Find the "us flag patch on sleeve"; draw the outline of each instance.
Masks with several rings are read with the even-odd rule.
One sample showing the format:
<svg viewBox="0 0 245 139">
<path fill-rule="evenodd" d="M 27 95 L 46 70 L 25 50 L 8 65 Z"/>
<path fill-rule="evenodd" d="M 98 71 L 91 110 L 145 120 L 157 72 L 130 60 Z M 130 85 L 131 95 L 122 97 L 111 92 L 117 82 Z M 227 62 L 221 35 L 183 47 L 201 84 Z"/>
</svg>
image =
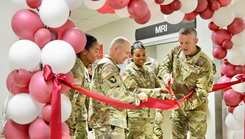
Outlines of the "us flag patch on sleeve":
<svg viewBox="0 0 245 139">
<path fill-rule="evenodd" d="M 125 79 L 129 76 L 125 73 L 122 78 L 124 82 L 124 80 L 127 80 Z"/>
<path fill-rule="evenodd" d="M 103 78 L 105 78 L 111 74 L 112 73 L 108 68 L 102 75 Z"/>
<path fill-rule="evenodd" d="M 74 78 L 73 86 L 74 85 L 81 85 L 82 83 L 82 79 L 80 78 Z"/>
</svg>

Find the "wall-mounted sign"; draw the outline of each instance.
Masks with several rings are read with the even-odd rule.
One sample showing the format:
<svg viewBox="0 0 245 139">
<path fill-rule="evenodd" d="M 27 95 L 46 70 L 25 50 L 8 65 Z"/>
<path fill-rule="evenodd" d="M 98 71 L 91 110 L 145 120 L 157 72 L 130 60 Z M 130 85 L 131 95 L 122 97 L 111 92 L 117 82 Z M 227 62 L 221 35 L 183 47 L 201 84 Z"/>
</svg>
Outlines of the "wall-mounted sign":
<svg viewBox="0 0 245 139">
<path fill-rule="evenodd" d="M 135 33 L 135 37 L 136 41 L 150 38 L 164 35 L 178 32 L 180 29 L 187 26 L 196 28 L 196 19 L 192 21 L 183 21 L 178 24 L 173 25 L 166 22 L 164 22 L 153 25 L 138 29 L 136 29 Z"/>
<path fill-rule="evenodd" d="M 96 59 L 102 59 L 103 57 L 103 44 L 100 44 L 99 55 L 100 56 Z"/>
</svg>

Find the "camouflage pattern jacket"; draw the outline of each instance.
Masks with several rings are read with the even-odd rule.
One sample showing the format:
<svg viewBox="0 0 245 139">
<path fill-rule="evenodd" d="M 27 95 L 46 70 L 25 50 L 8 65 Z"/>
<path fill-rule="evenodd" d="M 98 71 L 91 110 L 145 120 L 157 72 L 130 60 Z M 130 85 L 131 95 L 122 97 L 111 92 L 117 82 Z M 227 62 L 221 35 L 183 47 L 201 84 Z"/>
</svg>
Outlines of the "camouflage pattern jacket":
<svg viewBox="0 0 245 139">
<path fill-rule="evenodd" d="M 140 90 L 148 95 L 148 97 L 155 98 L 161 98 L 160 88 L 161 86 L 158 79 L 157 79 L 154 68 L 153 69 L 145 65 L 144 65 L 141 67 L 137 67 L 134 62 L 133 62 L 126 66 L 122 79 L 123 78 L 124 83 L 127 90 L 132 91 L 136 90 Z M 142 108 L 140 109 L 132 110 L 128 110 L 128 116 L 131 117 L 151 118 L 155 118 L 156 114 L 156 110 L 154 109 L 146 108 Z"/>
<path fill-rule="evenodd" d="M 212 89 L 213 85 L 214 76 L 216 72 L 216 67 L 214 63 L 206 54 L 202 52 L 200 47 L 198 45 L 197 48 L 198 52 L 195 55 L 191 56 L 185 56 L 182 51 L 180 47 L 181 46 L 177 46 L 170 50 L 170 51 L 167 56 L 163 61 L 163 71 L 162 71 L 164 80 L 167 76 L 172 76 L 174 79 L 174 83 L 172 86 L 173 90 L 175 94 L 178 99 L 182 98 L 188 94 L 195 89 L 195 93 L 191 96 L 182 104 L 182 108 L 185 110 L 192 110 L 203 104 L 208 102 L 207 98 L 209 94 L 209 93 Z"/>
<path fill-rule="evenodd" d="M 137 93 L 126 91 L 121 78 L 120 74 L 120 70 L 116 64 L 112 59 L 111 57 L 107 56 L 104 57 L 97 65 L 94 70 L 93 74 L 91 90 L 92 91 L 101 95 L 120 101 L 131 104 L 138 105 L 140 104 L 140 100 L 139 100 L 137 95 L 139 90 L 135 90 Z M 103 126 L 104 124 L 108 124 L 121 127 L 122 128 L 127 128 L 126 117 L 126 109 L 123 109 L 119 108 L 91 99 L 89 109 L 89 123 L 90 127 L 95 128 L 99 128 Z"/>
</svg>

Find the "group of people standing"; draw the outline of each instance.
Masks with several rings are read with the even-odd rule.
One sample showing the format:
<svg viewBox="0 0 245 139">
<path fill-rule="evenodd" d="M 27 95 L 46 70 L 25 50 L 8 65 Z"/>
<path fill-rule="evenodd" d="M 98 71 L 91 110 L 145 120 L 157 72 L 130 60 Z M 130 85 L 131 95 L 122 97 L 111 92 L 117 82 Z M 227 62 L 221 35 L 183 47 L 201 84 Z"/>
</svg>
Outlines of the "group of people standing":
<svg viewBox="0 0 245 139">
<path fill-rule="evenodd" d="M 75 65 L 71 71 L 74 75 L 75 85 L 99 94 L 128 104 L 137 105 L 148 100 L 148 97 L 162 99 L 176 99 L 169 94 L 169 88 L 171 84 L 177 100 L 194 90 L 195 92 L 181 104 L 182 109 L 184 110 L 185 114 L 178 109 L 172 111 L 171 119 L 172 123 L 172 135 L 174 139 L 185 139 L 189 130 L 191 139 L 205 139 L 207 127 L 207 115 L 206 113 L 208 101 L 208 94 L 212 89 L 214 76 L 216 72 L 215 65 L 211 59 L 201 51 L 201 49 L 197 44 L 198 41 L 196 29 L 189 27 L 184 27 L 179 32 L 179 45 L 170 50 L 162 64 L 151 58 L 146 56 L 145 48 L 143 43 L 137 41 L 132 46 L 127 39 L 123 37 L 117 37 L 111 43 L 108 54 L 104 58 L 99 61 L 93 71 L 93 75 L 91 80 L 87 69 L 90 63 L 94 63 L 99 55 L 99 44 L 94 36 L 86 34 L 87 42 L 85 49 L 78 53 Z M 163 138 L 161 126 L 163 119 L 163 110 L 144 108 L 132 110 L 128 110 L 115 107 L 93 99 L 88 99 L 83 95 L 72 89 L 65 93 L 70 99 L 72 103 L 72 113 L 69 119 L 66 121 L 70 130 L 70 134 L 73 139 L 87 139 L 88 124 L 93 130 L 96 139 L 159 139 Z M 120 68 L 116 65 L 123 64 L 126 59 L 129 59 L 131 54 L 131 63 L 127 65 L 122 76 L 120 74 Z"/>
</svg>

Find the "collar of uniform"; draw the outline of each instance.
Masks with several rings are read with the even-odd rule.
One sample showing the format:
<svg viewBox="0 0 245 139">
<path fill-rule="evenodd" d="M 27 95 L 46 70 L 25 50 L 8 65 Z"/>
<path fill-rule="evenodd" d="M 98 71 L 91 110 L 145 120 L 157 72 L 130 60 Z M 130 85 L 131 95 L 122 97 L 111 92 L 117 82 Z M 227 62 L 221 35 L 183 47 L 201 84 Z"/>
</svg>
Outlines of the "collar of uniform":
<svg viewBox="0 0 245 139">
<path fill-rule="evenodd" d="M 140 67 L 136 66 L 134 62 L 132 62 L 132 66 L 135 70 L 140 71 L 144 71 L 144 69 L 145 65 L 143 63 L 142 67 Z"/>
<path fill-rule="evenodd" d="M 107 59 L 111 60 L 111 61 L 115 66 L 116 64 L 116 66 L 118 69 L 120 73 L 120 69 L 115 62 L 109 55 L 105 55 L 105 58 L 109 58 Z"/>
<path fill-rule="evenodd" d="M 194 55 L 190 57 L 189 56 L 185 56 L 183 53 L 183 51 L 181 51 L 182 56 L 181 57 L 186 63 L 195 64 L 199 58 L 201 54 L 201 46 L 200 48 L 197 44 L 196 46 L 198 50 L 199 48 L 199 52 Z"/>
</svg>

